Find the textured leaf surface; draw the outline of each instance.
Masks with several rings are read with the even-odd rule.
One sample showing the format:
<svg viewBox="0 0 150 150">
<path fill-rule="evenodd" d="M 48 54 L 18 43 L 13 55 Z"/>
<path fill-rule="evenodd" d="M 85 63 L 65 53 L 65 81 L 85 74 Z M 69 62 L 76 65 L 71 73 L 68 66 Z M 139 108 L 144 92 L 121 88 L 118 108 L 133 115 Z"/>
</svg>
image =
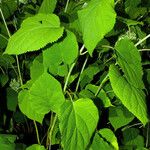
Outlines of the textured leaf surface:
<svg viewBox="0 0 150 150">
<path fill-rule="evenodd" d="M 9 39 L 8 45 L 6 49 L 5 53 L 10 54 L 20 54 L 24 53 L 28 51 L 34 51 L 44 47 L 45 46 L 49 43 L 51 43 L 57 40 L 62 36 L 63 32 L 63 27 L 60 27 L 60 23 L 59 19 L 56 15 L 52 14 L 39 14 L 32 17 L 30 17 L 23 21 L 23 22 L 20 29 Z"/>
<path fill-rule="evenodd" d="M 98 111 L 92 100 L 88 99 L 80 99 L 74 102 L 67 101 L 62 105 L 61 110 L 59 117 L 60 123 L 60 129 L 62 136 L 62 144 L 65 150 L 77 150 L 75 149 L 81 150 L 85 149 L 88 144 L 90 141 L 90 139 L 97 125 L 98 119 Z"/>
<path fill-rule="evenodd" d="M 104 150 L 109 150 L 107 149 L 111 150 L 115 150 L 113 149 L 118 150 L 119 150 L 119 149 L 116 136 L 114 134 L 110 129 L 105 128 L 103 129 L 102 129 L 98 132 L 95 134 L 90 150 L 97 150 L 101 149 Z"/>
<path fill-rule="evenodd" d="M 115 150 L 119 150 L 117 139 L 115 135 L 110 129 L 104 128 L 105 129 L 101 129 L 99 132 L 99 134 L 111 144 L 115 149 Z"/>
<path fill-rule="evenodd" d="M 109 120 L 112 125 L 114 128 L 116 130 L 121 127 L 125 125 L 126 125 L 131 122 L 134 118 L 133 114 L 128 111 L 124 106 L 118 106 L 116 107 L 110 107 L 109 110 Z"/>
<path fill-rule="evenodd" d="M 43 52 L 43 61 L 45 69 L 49 68 L 49 71 L 52 73 L 56 74 L 60 74 L 62 73 L 58 71 L 63 71 L 66 76 L 66 71 L 64 70 L 67 70 L 65 65 L 67 64 L 69 65 L 73 63 L 77 57 L 78 55 L 78 44 L 75 36 L 72 32 L 68 31 L 67 30 L 67 35 L 65 39 L 61 42 L 59 43 L 55 43 L 54 45 Z"/>
<path fill-rule="evenodd" d="M 50 75 L 46 73 L 44 73 L 34 82 L 29 90 L 24 90 L 19 93 L 19 106 L 21 111 L 29 118 L 37 121 L 41 123 L 43 119 L 45 114 L 46 114 L 50 111 L 58 112 L 60 107 L 65 100 L 63 95 L 60 83 Z"/>
<path fill-rule="evenodd" d="M 84 9 L 79 11 L 78 14 L 81 25 L 83 36 L 83 38 L 85 46 L 90 54 L 92 55 L 92 53 L 94 49 L 98 43 L 113 27 L 115 23 L 115 19 L 116 15 L 113 6 L 114 8 L 114 1 L 112 0 L 108 0 L 107 2 L 104 0 L 91 0 L 88 4 Z"/>
<path fill-rule="evenodd" d="M 16 140 L 16 136 L 14 135 L 10 135 L 6 134 L 8 135 L 4 134 L 0 134 L 0 148 L 3 150 L 15 150 L 15 145 L 14 141 Z"/>
<path fill-rule="evenodd" d="M 44 0 L 42 3 L 42 4 L 39 10 L 39 13 L 45 13 L 46 14 L 53 13 L 54 10 L 56 6 L 57 0 Z"/>
<path fill-rule="evenodd" d="M 43 147 L 45 146 L 37 145 L 39 144 L 34 144 L 32 145 L 25 150 L 47 150 Z"/>
<path fill-rule="evenodd" d="M 125 107 L 137 117 L 144 125 L 148 122 L 147 113 L 147 107 L 145 101 L 145 95 L 143 91 L 139 89 L 136 88 L 129 83 L 120 73 L 117 67 L 113 65 L 110 66 L 109 75 L 110 81 L 114 92 L 119 98 Z"/>
<path fill-rule="evenodd" d="M 144 147 L 145 143 L 144 145 L 144 137 L 140 135 L 140 131 L 138 129 L 134 128 L 128 128 L 130 129 L 125 129 L 127 130 L 123 131 L 123 144 L 129 146 L 134 149 L 136 147 L 142 147 L 140 148 Z"/>
<path fill-rule="evenodd" d="M 128 82 L 134 86 L 141 89 L 144 89 L 144 85 L 142 79 L 143 72 L 142 69 L 141 58 L 137 48 L 134 45 L 128 38 L 126 38 L 119 40 L 116 44 L 115 48 L 117 51 L 118 59 L 118 63 L 119 65 L 122 69 Z"/>
</svg>

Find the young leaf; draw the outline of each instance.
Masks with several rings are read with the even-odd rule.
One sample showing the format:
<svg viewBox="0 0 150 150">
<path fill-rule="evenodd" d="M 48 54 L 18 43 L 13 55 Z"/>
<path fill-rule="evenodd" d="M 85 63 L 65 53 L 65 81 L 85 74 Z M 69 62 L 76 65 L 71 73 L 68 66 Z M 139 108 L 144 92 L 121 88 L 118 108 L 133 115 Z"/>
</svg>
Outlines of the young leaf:
<svg viewBox="0 0 150 150">
<path fill-rule="evenodd" d="M 54 78 L 52 76 L 45 72 L 34 82 L 29 90 L 24 90 L 19 93 L 19 106 L 21 111 L 31 119 L 35 120 L 41 123 L 43 119 L 45 114 L 46 114 L 50 111 L 54 111 L 54 112 L 58 113 L 61 105 L 62 105 L 65 100 L 62 91 L 60 83 Z"/>
<path fill-rule="evenodd" d="M 42 3 L 42 4 L 39 10 L 39 13 L 43 13 L 48 14 L 53 13 L 54 10 L 56 6 L 57 0 L 44 0 Z"/>
<path fill-rule="evenodd" d="M 134 119 L 134 116 L 123 106 L 118 106 L 116 107 L 110 107 L 109 110 L 109 120 L 112 125 L 114 128 L 116 130 L 121 127 L 128 124 L 129 123 Z"/>
<path fill-rule="evenodd" d="M 85 46 L 90 54 L 91 56 L 94 49 L 100 40 L 102 40 L 105 35 L 112 29 L 115 23 L 115 19 L 116 15 L 113 6 L 114 8 L 114 0 L 108 0 L 107 2 L 104 0 L 91 0 L 87 5 L 87 7 L 83 8 L 83 10 L 78 11 L 78 14 L 81 25 L 83 35 L 83 39 Z"/>
<path fill-rule="evenodd" d="M 25 150 L 47 150 L 44 148 L 45 147 L 37 144 L 34 144 L 30 146 Z"/>
<path fill-rule="evenodd" d="M 20 54 L 25 53 L 29 51 L 34 51 L 44 47 L 45 46 L 49 43 L 55 42 L 57 40 L 62 36 L 63 32 L 63 27 L 60 27 L 60 23 L 59 19 L 56 15 L 52 14 L 37 14 L 36 16 L 30 17 L 23 21 L 23 22 L 20 29 L 9 39 L 8 45 L 6 49 L 5 53 L 10 54 Z"/>
<path fill-rule="evenodd" d="M 126 38 L 119 40 L 116 44 L 115 49 L 117 50 L 118 60 L 117 60 L 119 65 L 123 71 L 125 75 L 127 81 L 131 84 L 137 88 L 144 89 L 144 85 L 142 79 L 143 72 L 142 69 L 141 58 L 137 48 L 134 45 L 128 38 Z"/>
<path fill-rule="evenodd" d="M 60 125 L 60 129 L 62 136 L 62 145 L 65 150 L 77 150 L 75 149 L 81 150 L 85 149 L 90 141 L 90 139 L 97 125 L 98 119 L 98 111 L 92 100 L 88 99 L 80 99 L 74 102 L 67 101 L 62 105 L 59 117 L 60 122 L 59 127 Z"/>
<path fill-rule="evenodd" d="M 145 96 L 144 92 L 140 89 L 138 89 L 132 85 L 120 74 L 119 70 L 115 65 L 111 65 L 109 71 L 109 76 L 112 87 L 114 92 L 119 98 L 125 107 L 137 117 L 144 125 L 148 122 L 147 113 L 147 108 L 145 100 Z"/>
<path fill-rule="evenodd" d="M 116 149 L 114 150 L 119 150 L 117 139 L 114 134 L 110 129 L 105 128 L 103 129 L 102 129 L 98 132 L 95 134 L 93 142 L 91 146 L 91 150 L 96 150 L 101 149 L 106 150 L 110 149 L 111 150 Z"/>
</svg>

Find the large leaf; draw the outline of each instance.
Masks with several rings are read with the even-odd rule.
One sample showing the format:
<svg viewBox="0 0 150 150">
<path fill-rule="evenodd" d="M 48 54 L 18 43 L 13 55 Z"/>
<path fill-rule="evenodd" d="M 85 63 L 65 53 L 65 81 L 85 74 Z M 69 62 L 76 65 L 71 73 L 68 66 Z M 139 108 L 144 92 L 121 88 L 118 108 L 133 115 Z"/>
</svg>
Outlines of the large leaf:
<svg viewBox="0 0 150 150">
<path fill-rule="evenodd" d="M 110 129 L 105 128 L 103 129 L 102 129 L 98 132 L 95 134 L 92 144 L 90 148 L 90 150 L 98 150 L 100 149 L 105 150 L 109 150 L 107 149 L 111 150 L 115 150 L 113 149 L 117 150 L 119 149 L 117 141 L 117 139 L 114 134 Z"/>
<path fill-rule="evenodd" d="M 34 144 L 32 145 L 25 150 L 47 150 L 43 147 L 45 146 L 37 145 L 39 144 Z"/>
<path fill-rule="evenodd" d="M 112 87 L 114 92 L 119 98 L 125 107 L 137 117 L 144 125 L 148 122 L 147 113 L 147 108 L 145 100 L 145 95 L 143 91 L 139 89 L 138 89 L 131 84 L 123 77 L 119 71 L 119 70 L 115 65 L 111 65 L 109 71 L 109 76 Z"/>
<path fill-rule="evenodd" d="M 37 121 L 41 123 L 43 119 L 45 114 L 46 114 L 50 111 L 53 111 L 57 113 L 59 112 L 60 107 L 65 100 L 63 95 L 60 83 L 50 75 L 49 74 L 45 72 L 34 82 L 29 90 L 24 90 L 19 93 L 19 106 L 21 111 L 29 118 Z"/>
<path fill-rule="evenodd" d="M 64 149 L 65 150 L 84 150 L 90 141 L 90 139 L 97 125 L 98 119 L 98 111 L 92 100 L 88 99 L 80 99 L 74 102 L 66 101 L 62 107 L 61 106 L 61 111 L 59 116 L 60 124 L 60 129 L 62 136 L 62 145 Z"/>
<path fill-rule="evenodd" d="M 53 13 L 54 10 L 56 6 L 57 0 L 44 0 L 42 3 L 42 4 L 39 10 L 39 13 L 45 13 L 46 14 Z"/>
<path fill-rule="evenodd" d="M 46 71 L 48 67 L 49 69 L 49 71 L 54 74 L 60 74 L 59 71 L 61 69 L 62 69 L 61 71 L 66 68 L 61 68 L 64 67 L 73 63 L 77 57 L 78 55 L 78 44 L 75 36 L 72 32 L 68 31 L 67 32 L 66 38 L 63 41 L 59 43 L 55 43 L 54 45 L 43 52 L 43 60 L 44 66 L 46 69 Z M 64 75 L 66 75 L 65 72 Z"/>
<path fill-rule="evenodd" d="M 45 46 L 49 43 L 55 42 L 59 38 L 62 36 L 63 32 L 63 27 L 60 27 L 60 23 L 59 19 L 56 15 L 52 14 L 38 14 L 33 17 L 30 17 L 23 21 L 23 22 L 20 29 L 9 39 L 8 45 L 6 49 L 5 53 L 12 54 L 20 54 L 24 53 L 28 51 L 34 51 L 44 47 Z"/>
<path fill-rule="evenodd" d="M 116 44 L 115 49 L 117 50 L 118 60 L 117 60 L 119 65 L 122 69 L 128 82 L 134 86 L 141 89 L 144 89 L 144 85 L 142 79 L 143 72 L 142 69 L 141 58 L 137 48 L 134 45 L 128 38 L 126 38 L 119 40 Z"/>
<path fill-rule="evenodd" d="M 83 36 L 84 43 L 86 48 L 87 48 L 89 53 L 92 55 L 92 53 L 94 49 L 98 43 L 113 27 L 115 23 L 115 19 L 116 15 L 113 6 L 114 8 L 114 0 L 107 0 L 107 2 L 104 0 L 91 0 L 84 9 L 79 11 L 78 14 L 81 25 Z"/>
</svg>

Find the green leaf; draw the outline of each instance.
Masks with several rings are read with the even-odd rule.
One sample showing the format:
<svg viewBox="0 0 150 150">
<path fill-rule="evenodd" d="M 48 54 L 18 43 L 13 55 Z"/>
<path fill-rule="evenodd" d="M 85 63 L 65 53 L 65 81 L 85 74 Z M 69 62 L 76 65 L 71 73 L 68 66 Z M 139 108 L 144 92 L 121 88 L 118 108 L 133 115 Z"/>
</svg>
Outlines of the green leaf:
<svg viewBox="0 0 150 150">
<path fill-rule="evenodd" d="M 117 52 L 118 57 L 117 61 L 119 65 L 123 71 L 125 75 L 127 81 L 131 84 L 137 88 L 144 89 L 144 85 L 142 79 L 143 72 L 142 69 L 141 58 L 137 48 L 134 45 L 128 38 L 125 38 L 120 40 L 116 43 L 115 49 L 117 50 Z"/>
<path fill-rule="evenodd" d="M 16 136 L 14 135 L 10 135 L 6 134 L 8 135 L 4 134 L 0 134 L 0 148 L 3 150 L 15 150 L 15 145 L 14 141 L 16 140 Z"/>
<path fill-rule="evenodd" d="M 139 134 L 139 130 L 135 128 L 128 128 L 130 129 L 126 129 L 123 133 L 123 144 L 125 145 L 132 146 L 133 150 L 134 149 L 138 147 L 144 147 L 145 143 L 144 145 L 144 137 Z"/>
<path fill-rule="evenodd" d="M 2 74 L 0 74 L 0 84 L 3 88 L 9 80 L 9 79 L 8 75 Z"/>
<path fill-rule="evenodd" d="M 88 97 L 92 99 L 96 98 L 95 95 L 96 91 L 97 93 L 98 88 L 99 87 L 92 84 L 88 84 L 85 88 L 85 90 L 82 90 L 80 93 L 81 96 L 85 98 Z M 102 88 L 97 96 L 98 99 L 99 97 L 98 102 L 99 103 L 101 104 L 101 106 L 108 107 L 112 106 L 112 105 L 109 98 L 106 93 Z"/>
<path fill-rule="evenodd" d="M 90 139 L 97 125 L 98 121 L 98 111 L 92 100 L 88 99 L 80 99 L 74 102 L 67 101 L 62 105 L 59 117 L 60 122 L 59 127 L 60 125 L 60 129 L 62 136 L 62 145 L 65 150 L 77 150 L 75 149 L 81 150 L 85 149 L 90 141 Z"/>
<path fill-rule="evenodd" d="M 98 132 L 95 134 L 92 145 L 91 146 L 91 150 L 100 150 L 98 149 L 106 150 L 110 149 L 111 150 L 116 149 L 114 150 L 119 150 L 117 139 L 114 134 L 110 129 L 105 128 L 103 129 L 102 129 Z"/>
<path fill-rule="evenodd" d="M 109 143 L 108 143 L 104 140 L 103 139 L 99 134 L 100 133 L 96 133 L 93 140 L 92 144 L 90 148 L 90 150 L 101 150 L 99 149 L 104 150 L 114 150 L 113 147 L 110 146 Z"/>
<path fill-rule="evenodd" d="M 37 145 L 39 144 L 34 144 L 32 145 L 25 150 L 47 150 L 43 147 L 45 146 Z"/>
<path fill-rule="evenodd" d="M 12 89 L 11 88 L 7 88 L 6 93 L 7 98 L 6 96 L 7 100 L 7 106 L 8 110 L 13 111 L 15 111 L 18 103 L 18 93 Z"/>
<path fill-rule="evenodd" d="M 4 15 L 5 19 L 9 18 L 17 9 L 17 0 L 1 0 L 0 3 L 0 8 L 1 8 Z M 1 14 L 0 17 L 1 19 Z"/>
<path fill-rule="evenodd" d="M 30 68 L 30 74 L 32 81 L 32 82 L 36 80 L 42 75 L 44 71 L 44 67 L 42 62 L 37 58 L 39 57 L 35 58 L 33 62 L 31 67 Z"/>
<path fill-rule="evenodd" d="M 78 55 L 78 44 L 75 36 L 72 32 L 68 31 L 67 30 L 67 35 L 65 39 L 61 42 L 59 43 L 55 43 L 54 45 L 43 52 L 43 61 L 45 69 L 49 68 L 49 71 L 54 74 L 58 74 L 60 75 L 62 74 L 63 76 L 66 75 L 67 70 L 66 65 L 70 65 L 74 62 Z M 64 74 L 60 72 L 59 74 L 60 69 L 63 69 Z"/>
<path fill-rule="evenodd" d="M 145 96 L 144 92 L 140 89 L 138 89 L 132 85 L 120 74 L 119 70 L 115 65 L 111 65 L 109 71 L 109 76 L 112 87 L 114 92 L 119 98 L 125 107 L 137 117 L 144 125 L 148 122 L 147 113 L 147 108 L 145 100 Z"/>
<path fill-rule="evenodd" d="M 101 129 L 99 132 L 99 134 L 111 144 L 115 149 L 115 150 L 119 150 L 117 139 L 114 134 L 110 129 L 104 128 L 105 129 Z"/>
<path fill-rule="evenodd" d="M 114 128 L 116 130 L 121 127 L 128 124 L 129 123 L 134 119 L 134 116 L 123 106 L 118 106 L 116 107 L 110 107 L 109 110 L 109 120 L 112 125 Z"/>
<path fill-rule="evenodd" d="M 106 4 L 106 1 L 104 0 L 91 0 L 87 5 L 87 7 L 83 8 L 83 10 L 78 11 L 78 14 L 81 25 L 83 35 L 83 39 L 85 46 L 90 54 L 91 56 L 94 49 L 100 40 L 102 40 L 105 35 L 112 29 L 115 23 L 115 19 L 116 15 L 114 9 L 114 1 L 112 0 L 108 0 Z"/>
<path fill-rule="evenodd" d="M 6 49 L 5 53 L 10 54 L 20 54 L 25 53 L 29 51 L 34 51 L 44 47 L 45 46 L 49 43 L 55 42 L 57 40 L 62 36 L 63 32 L 63 27 L 60 27 L 60 23 L 59 19 L 56 15 L 52 14 L 38 14 L 36 15 L 28 18 L 24 20 L 22 24 L 20 29 L 9 39 L 8 45 Z"/>
<path fill-rule="evenodd" d="M 54 112 L 58 113 L 61 105 L 62 105 L 65 100 L 63 95 L 60 83 L 54 78 L 52 76 L 45 72 L 34 82 L 29 90 L 24 90 L 19 93 L 19 107 L 22 112 L 29 118 L 37 121 L 41 123 L 43 119 L 45 114 L 46 114 L 50 111 L 54 111 Z"/>
<path fill-rule="evenodd" d="M 53 13 L 54 10 L 56 6 L 57 0 L 44 0 L 42 3 L 42 4 L 39 10 L 39 13 L 45 13 L 46 14 Z"/>
</svg>

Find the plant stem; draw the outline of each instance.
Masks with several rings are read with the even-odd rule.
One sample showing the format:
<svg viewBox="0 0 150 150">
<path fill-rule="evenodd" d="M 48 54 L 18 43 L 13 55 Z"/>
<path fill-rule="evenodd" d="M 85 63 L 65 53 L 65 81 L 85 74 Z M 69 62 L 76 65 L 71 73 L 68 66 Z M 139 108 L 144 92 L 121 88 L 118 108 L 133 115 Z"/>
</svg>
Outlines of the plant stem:
<svg viewBox="0 0 150 150">
<path fill-rule="evenodd" d="M 21 86 L 23 85 L 23 82 L 20 69 L 20 66 L 17 54 L 16 57 L 17 65 L 19 77 Z"/>
<path fill-rule="evenodd" d="M 68 8 L 69 0 L 67 0 L 67 1 L 64 12 L 66 13 Z"/>
<path fill-rule="evenodd" d="M 19 63 L 18 56 L 16 54 L 16 59 L 18 71 L 20 82 L 21 85 L 23 85 L 23 82 L 20 69 L 20 64 Z M 8 28 L 7 24 L 5 20 L 5 18 L 3 14 L 2 9 L 0 7 L 0 11 L 4 24 L 7 31 L 7 33 L 10 39 L 11 36 L 10 32 Z"/>
<path fill-rule="evenodd" d="M 4 69 L 0 66 L 0 68 L 3 74 L 5 75 L 5 73 Z"/>
<path fill-rule="evenodd" d="M 37 121 L 33 120 L 36 132 L 38 144 L 41 145 L 39 137 L 39 134 L 36 122 Z"/>
<path fill-rule="evenodd" d="M 95 94 L 95 98 L 97 96 L 102 88 L 103 84 L 108 80 L 108 73 L 102 81 L 97 90 Z"/>
<path fill-rule="evenodd" d="M 50 143 L 49 146 L 49 150 L 51 150 L 51 141 L 53 130 L 55 126 L 57 119 L 57 113 L 54 117 L 51 127 L 49 133 L 49 139 Z"/>
<path fill-rule="evenodd" d="M 81 55 L 85 47 L 84 45 L 84 43 L 80 49 L 80 55 Z"/>
<path fill-rule="evenodd" d="M 78 90 L 81 78 L 81 76 L 84 70 L 87 63 L 88 57 L 90 56 L 87 56 L 81 70 L 78 81 L 76 87 L 76 91 L 75 89 L 76 93 Z"/>
<path fill-rule="evenodd" d="M 148 35 L 135 44 L 135 48 L 136 47 L 142 43 L 143 42 L 150 37 L 150 34 L 148 34 Z"/>
<path fill-rule="evenodd" d="M 70 68 L 69 71 L 69 72 L 67 76 L 63 90 L 65 93 L 69 79 L 70 76 L 73 69 L 75 65 L 75 63 L 73 63 Z"/>
<path fill-rule="evenodd" d="M 143 52 L 144 51 L 150 51 L 150 49 L 140 49 L 139 51 Z"/>
<path fill-rule="evenodd" d="M 137 124 L 130 125 L 123 128 L 122 131 L 124 131 L 124 130 L 135 126 L 142 125 L 142 123 L 135 123 Z"/>
<path fill-rule="evenodd" d="M 1 34 L 0 35 L 1 37 L 8 41 L 8 38 Z"/>
<path fill-rule="evenodd" d="M 5 26 L 9 37 L 11 37 L 11 35 L 7 26 L 7 24 L 5 20 L 5 18 L 3 14 L 2 9 L 0 7 L 0 12 Z"/>
</svg>

